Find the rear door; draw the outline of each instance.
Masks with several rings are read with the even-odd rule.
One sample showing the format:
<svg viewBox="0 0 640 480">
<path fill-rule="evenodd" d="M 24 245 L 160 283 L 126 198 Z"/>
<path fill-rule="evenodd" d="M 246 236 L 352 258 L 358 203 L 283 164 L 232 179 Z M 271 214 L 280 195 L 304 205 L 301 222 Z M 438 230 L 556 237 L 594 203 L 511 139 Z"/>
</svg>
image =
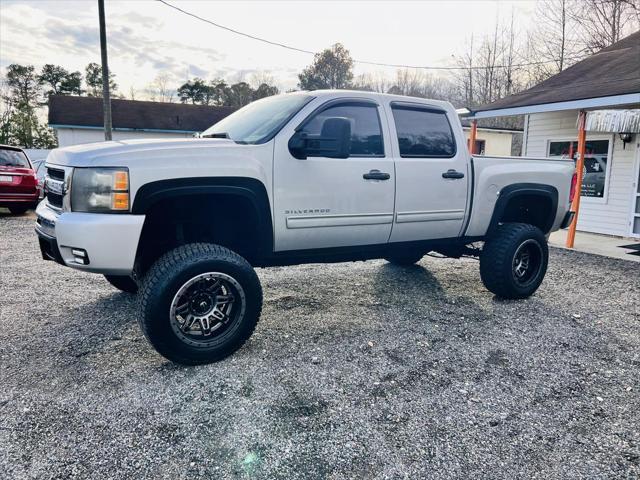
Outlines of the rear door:
<svg viewBox="0 0 640 480">
<path fill-rule="evenodd" d="M 276 137 L 274 149 L 274 220 L 275 236 L 274 243 L 276 251 L 299 250 L 387 243 L 392 228 L 395 188 L 394 165 L 389 138 L 382 132 L 388 132 L 384 110 L 376 101 L 360 98 L 342 98 L 332 100 L 320 105 L 310 105 L 311 112 L 300 123 L 291 122 Z M 331 117 L 347 118 L 351 124 L 351 152 L 349 158 L 343 159 L 320 157 L 309 157 L 304 160 L 294 158 L 289 151 L 288 142 L 299 126 L 312 137 L 320 133 L 324 122 Z"/>
<path fill-rule="evenodd" d="M 466 210 L 470 176 L 468 168 L 468 155 L 463 138 L 451 126 L 459 120 L 442 108 L 415 103 L 393 102 L 387 107 L 392 131 L 396 173 L 396 196 L 395 219 L 390 241 L 397 242 L 457 237 L 462 229 Z"/>
</svg>

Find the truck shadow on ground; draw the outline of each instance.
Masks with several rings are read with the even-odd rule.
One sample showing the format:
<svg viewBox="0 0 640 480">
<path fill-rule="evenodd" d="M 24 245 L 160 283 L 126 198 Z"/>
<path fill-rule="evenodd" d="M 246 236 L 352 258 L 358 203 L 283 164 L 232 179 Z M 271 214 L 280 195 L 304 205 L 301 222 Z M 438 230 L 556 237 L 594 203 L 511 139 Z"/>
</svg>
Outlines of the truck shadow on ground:
<svg viewBox="0 0 640 480">
<path fill-rule="evenodd" d="M 381 293 L 385 291 L 389 293 L 408 295 L 425 294 L 435 298 L 444 296 L 446 294 L 439 280 L 435 277 L 433 273 L 421 265 L 417 264 L 408 266 L 400 266 L 389 263 L 384 263 L 376 272 L 373 283 L 377 293 Z"/>
<path fill-rule="evenodd" d="M 259 337 L 270 336 L 275 332 L 286 331 L 304 344 L 304 339 L 308 337 L 320 343 L 336 336 L 347 335 L 362 336 L 378 325 L 370 319 L 378 319 L 380 323 L 411 331 L 418 329 L 428 331 L 435 348 L 443 337 L 442 332 L 432 332 L 428 325 L 441 324 L 461 338 L 488 333 L 497 327 L 494 309 L 507 309 L 511 315 L 519 316 L 509 305 L 516 307 L 521 303 L 523 308 L 535 308 L 541 316 L 563 314 L 539 297 L 528 302 L 500 300 L 488 293 L 492 298 L 489 306 L 478 303 L 471 293 L 467 294 L 460 288 L 444 287 L 439 279 L 423 265 L 399 266 L 386 263 L 376 268 L 361 291 L 344 290 L 343 301 L 331 294 L 332 301 L 344 305 L 336 309 L 336 320 L 309 323 L 307 319 L 301 320 L 308 313 L 314 314 L 311 304 L 287 313 L 300 318 L 283 320 L 279 318 L 284 312 L 280 301 L 276 301 L 265 309 L 260 326 Z M 48 349 L 55 350 L 64 363 L 110 355 L 116 351 L 121 356 L 145 356 L 156 365 L 159 357 L 147 343 L 137 325 L 137 296 L 109 290 L 105 283 L 105 290 L 94 300 L 74 307 L 69 305 L 62 314 L 47 318 L 45 327 L 50 341 Z M 351 320 L 344 321 L 352 295 L 359 297 L 358 304 L 364 311 L 354 308 Z M 251 341 L 242 350 L 246 355 L 262 347 L 260 340 L 254 346 Z M 323 305 L 323 293 L 318 291 L 312 306 Z M 284 342 L 282 354 L 290 355 L 294 353 L 289 342 Z M 293 294 L 290 302 L 297 303 L 298 294 Z"/>
<path fill-rule="evenodd" d="M 60 349 L 59 353 L 71 357 L 79 358 L 96 353 L 126 338 L 144 340 L 136 322 L 136 299 L 134 295 L 118 292 L 113 292 L 102 296 L 95 301 L 76 307 L 67 308 L 66 314 L 50 319 L 49 326 L 59 331 L 52 338 L 60 338 L 64 343 L 55 345 Z"/>
<path fill-rule="evenodd" d="M 459 278 L 459 284 L 451 286 L 451 279 L 446 277 L 441 279 L 437 278 L 438 270 L 434 273 L 424 266 L 419 264 L 408 266 L 400 266 L 389 264 L 383 264 L 375 273 L 372 282 L 374 298 L 378 298 L 381 306 L 388 309 L 399 309 L 408 313 L 423 313 L 430 312 L 434 314 L 438 312 L 445 315 L 455 309 L 465 308 L 480 313 L 487 313 L 483 307 L 477 303 L 472 292 L 465 291 L 460 285 L 468 282 L 476 282 L 475 278 Z M 462 276 L 466 277 L 467 272 Z"/>
<path fill-rule="evenodd" d="M 55 330 L 50 333 L 50 338 L 61 339 L 51 348 L 57 348 L 61 355 L 70 359 L 87 357 L 115 349 L 124 349 L 126 344 L 135 344 L 136 353 L 146 349 L 151 356 L 155 354 L 140 331 L 136 320 L 137 310 L 137 296 L 116 291 L 102 294 L 97 300 L 74 307 L 69 306 L 65 313 L 48 319 L 47 328 Z M 361 298 L 358 304 L 379 312 L 384 309 L 387 313 L 395 308 L 398 312 L 414 311 L 414 305 L 421 304 L 421 309 L 436 306 L 446 298 L 446 294 L 437 278 L 422 265 L 402 266 L 383 264 L 369 281 L 369 288 L 357 295 Z M 266 320 L 265 316 L 283 314 L 305 316 L 321 308 L 324 301 L 320 291 L 316 297 L 309 298 L 305 295 L 287 295 L 285 305 L 279 296 L 270 301 L 266 300 L 260 328 L 275 329 L 279 331 L 283 328 L 290 329 L 292 335 L 311 335 L 325 328 L 327 334 L 335 335 L 335 325 L 322 323 L 309 330 L 297 331 L 297 322 L 275 323 Z M 340 315 L 337 322 L 350 331 L 365 328 L 366 319 L 355 317 L 348 327 Z M 346 291 L 344 295 L 346 304 L 348 296 Z M 295 304 L 296 308 L 291 307 L 289 303 Z"/>
</svg>

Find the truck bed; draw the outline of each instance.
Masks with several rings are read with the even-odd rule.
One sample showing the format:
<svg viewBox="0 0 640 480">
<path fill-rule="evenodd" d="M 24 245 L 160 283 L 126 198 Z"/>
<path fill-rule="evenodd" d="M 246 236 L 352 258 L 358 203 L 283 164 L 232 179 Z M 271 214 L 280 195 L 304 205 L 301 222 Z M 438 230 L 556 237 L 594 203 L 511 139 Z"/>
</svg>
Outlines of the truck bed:
<svg viewBox="0 0 640 480">
<path fill-rule="evenodd" d="M 482 236 L 486 234 L 497 201 L 501 194 L 504 186 L 518 184 L 538 184 L 555 188 L 558 196 L 558 207 L 551 231 L 557 230 L 570 206 L 569 201 L 569 188 L 572 176 L 575 168 L 573 160 L 568 159 L 537 157 L 508 157 L 473 155 L 471 165 L 472 190 L 469 220 L 464 235 L 471 237 Z"/>
</svg>

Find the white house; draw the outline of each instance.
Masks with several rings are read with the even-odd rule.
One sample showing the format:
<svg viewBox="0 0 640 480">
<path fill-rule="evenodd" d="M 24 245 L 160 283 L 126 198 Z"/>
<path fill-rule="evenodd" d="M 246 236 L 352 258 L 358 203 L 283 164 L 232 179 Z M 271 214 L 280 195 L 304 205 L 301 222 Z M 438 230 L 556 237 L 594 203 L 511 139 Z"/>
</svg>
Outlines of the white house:
<svg viewBox="0 0 640 480">
<path fill-rule="evenodd" d="M 523 155 L 541 157 L 563 156 L 577 158 L 578 119 L 580 112 L 586 112 L 586 147 L 580 207 L 577 230 L 626 237 L 640 237 L 640 31 L 632 35 L 576 64 L 530 89 L 475 109 L 469 118 L 478 119 L 503 116 L 524 115 Z"/>
<path fill-rule="evenodd" d="M 235 107 L 225 107 L 113 99 L 112 103 L 112 112 L 113 140 L 166 137 L 187 138 L 206 129 L 234 111 Z M 102 98 L 57 95 L 50 97 L 48 119 L 49 126 L 54 129 L 61 147 L 79 144 L 104 141 L 103 112 Z"/>
<path fill-rule="evenodd" d="M 478 154 L 500 156 L 520 155 L 523 135 L 523 130 L 519 129 L 504 127 L 477 126 L 477 131 L 475 152 Z M 470 140 L 470 132 L 471 128 L 463 118 L 462 123 L 463 129 L 468 145 Z"/>
</svg>

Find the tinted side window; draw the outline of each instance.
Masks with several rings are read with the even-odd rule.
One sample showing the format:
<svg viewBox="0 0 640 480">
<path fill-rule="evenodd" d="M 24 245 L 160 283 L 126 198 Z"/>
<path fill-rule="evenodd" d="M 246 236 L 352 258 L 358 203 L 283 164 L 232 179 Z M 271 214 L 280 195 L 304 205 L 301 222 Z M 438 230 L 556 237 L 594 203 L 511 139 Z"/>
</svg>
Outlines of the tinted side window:
<svg viewBox="0 0 640 480">
<path fill-rule="evenodd" d="M 342 104 L 330 107 L 318 113 L 306 124 L 302 130 L 310 136 L 315 136 L 320 135 L 325 119 L 332 117 L 340 117 L 347 118 L 351 124 L 351 145 L 350 156 L 384 156 L 384 151 L 380 120 L 378 114 L 377 107 L 373 105 L 353 104 Z"/>
<path fill-rule="evenodd" d="M 445 113 L 439 111 L 399 107 L 392 107 L 393 114 L 397 132 L 401 157 L 453 157 L 456 152 L 456 146 L 452 130 Z"/>
</svg>

